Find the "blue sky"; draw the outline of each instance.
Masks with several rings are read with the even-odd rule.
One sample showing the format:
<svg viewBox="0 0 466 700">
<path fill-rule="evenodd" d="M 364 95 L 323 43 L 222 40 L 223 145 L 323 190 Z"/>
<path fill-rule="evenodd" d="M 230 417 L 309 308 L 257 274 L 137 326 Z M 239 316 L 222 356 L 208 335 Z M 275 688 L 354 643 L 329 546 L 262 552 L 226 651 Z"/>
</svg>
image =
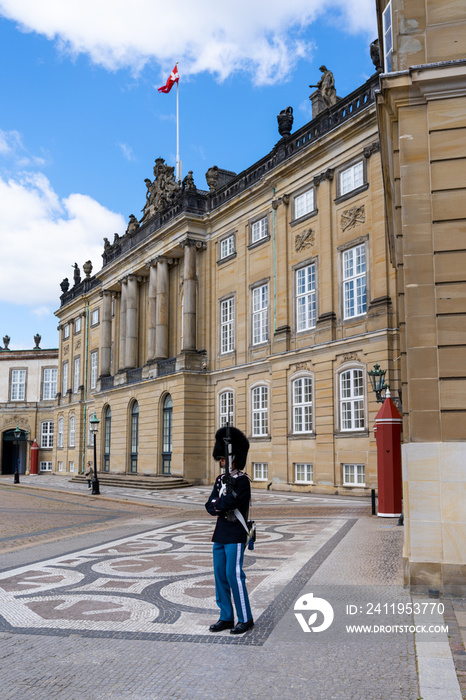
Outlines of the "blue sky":
<svg viewBox="0 0 466 700">
<path fill-rule="evenodd" d="M 155 0 L 82 0 L 78 3 L 58 3 L 53 0 L 0 0 L 0 346 L 5 333 L 11 337 L 10 348 L 30 348 L 36 332 L 42 335 L 41 348 L 58 346 L 57 320 L 53 312 L 59 307 L 60 281 L 65 277 L 72 278 L 72 264 L 92 260 L 95 273 L 100 269 L 104 235 L 112 241 L 115 231 L 123 235 L 130 213 L 139 217 L 147 193 L 143 178 L 152 177 L 153 160 L 160 156 L 174 166 L 176 154 L 176 91 L 160 95 L 155 88 L 164 84 L 176 60 L 180 64 L 180 148 L 184 175 L 192 169 L 197 187 L 206 189 L 205 172 L 213 164 L 239 173 L 269 151 L 279 139 L 276 115 L 289 104 L 294 108 L 294 130 L 310 120 L 309 84 L 318 82 L 321 63 L 333 70 L 338 95 L 344 96 L 360 85 L 375 71 L 369 56 L 369 43 L 376 37 L 375 0 L 241 0 L 223 5 L 213 0 L 179 0 L 171 5 Z"/>
</svg>

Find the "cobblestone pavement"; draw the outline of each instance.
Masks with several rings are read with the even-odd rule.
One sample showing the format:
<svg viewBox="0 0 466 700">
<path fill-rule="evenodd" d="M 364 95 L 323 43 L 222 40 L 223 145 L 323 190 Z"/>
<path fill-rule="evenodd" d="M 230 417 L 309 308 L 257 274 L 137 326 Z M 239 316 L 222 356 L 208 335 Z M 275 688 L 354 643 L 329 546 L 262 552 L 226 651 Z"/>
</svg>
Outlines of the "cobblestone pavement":
<svg viewBox="0 0 466 700">
<path fill-rule="evenodd" d="M 289 501 L 290 494 L 262 494 L 257 517 L 259 534 L 255 549 L 245 554 L 245 570 L 256 624 L 253 630 L 240 637 L 207 632 L 208 625 L 217 619 L 211 563 L 210 536 L 214 524 L 201 508 L 207 491 L 200 489 L 190 492 L 191 506 L 186 507 L 187 492 L 176 512 L 169 493 L 170 510 L 117 504 L 104 497 L 91 500 L 106 522 L 89 522 L 73 521 L 69 539 L 7 553 L 0 568 L 0 661 L 2 669 L 1 700 L 63 700 L 151 700 L 161 698 L 229 698 L 233 695 L 254 700 L 280 698 L 417 700 L 420 696 L 416 667 L 416 641 L 413 633 L 349 633 L 347 623 L 394 623 L 390 605 L 408 603 L 411 597 L 401 586 L 402 529 L 393 521 L 368 516 L 367 501 L 346 503 L 349 499 L 315 498 L 299 494 L 301 506 Z M 327 619 L 317 600 L 329 601 L 335 614 L 331 625 L 319 634 L 310 630 Z M 65 503 L 90 502 L 58 492 L 54 522 L 67 512 Z M 404 607 L 395 622 L 409 626 L 413 618 Z M 388 614 L 368 615 L 369 606 L 379 604 Z M 84 541 L 75 535 L 74 527 L 88 527 Z M 449 696 L 433 695 L 423 700 L 453 700 Z M 300 621 L 299 614 L 310 601 L 310 606 Z M 30 489 L 19 492 L 25 499 Z M 313 516 L 312 505 L 320 512 Z"/>
</svg>

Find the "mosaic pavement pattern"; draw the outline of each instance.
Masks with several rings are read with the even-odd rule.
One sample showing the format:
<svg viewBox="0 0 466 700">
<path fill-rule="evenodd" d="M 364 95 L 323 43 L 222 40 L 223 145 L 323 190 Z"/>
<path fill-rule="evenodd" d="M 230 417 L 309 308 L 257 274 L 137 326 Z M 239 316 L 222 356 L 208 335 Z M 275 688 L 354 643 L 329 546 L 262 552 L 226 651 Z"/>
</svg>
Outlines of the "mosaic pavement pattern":
<svg viewBox="0 0 466 700">
<path fill-rule="evenodd" d="M 0 631 L 33 634 L 47 634 L 156 640 L 262 645 L 277 623 L 294 602 L 300 590 L 355 523 L 357 519 L 339 518 L 296 518 L 288 521 L 268 519 L 258 523 L 258 539 L 254 551 L 246 550 L 244 566 L 256 627 L 250 632 L 238 638 L 226 632 L 213 635 L 207 627 L 218 619 L 212 567 L 211 540 L 214 522 L 187 520 L 140 534 L 0 573 Z"/>
</svg>

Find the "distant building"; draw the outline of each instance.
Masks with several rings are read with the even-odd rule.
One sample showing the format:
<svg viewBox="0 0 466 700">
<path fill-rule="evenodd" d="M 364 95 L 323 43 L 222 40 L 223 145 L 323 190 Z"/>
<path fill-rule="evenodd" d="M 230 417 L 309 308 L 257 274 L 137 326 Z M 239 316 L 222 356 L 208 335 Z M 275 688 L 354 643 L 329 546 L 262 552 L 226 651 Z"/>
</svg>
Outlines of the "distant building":
<svg viewBox="0 0 466 700">
<path fill-rule="evenodd" d="M 376 0 L 383 71 L 377 102 L 390 252 L 397 276 L 397 307 L 401 338 L 401 362 L 404 421 L 403 470 L 405 522 L 405 544 L 404 551 L 406 583 L 416 588 L 435 588 L 464 595 L 466 590 L 466 194 L 466 8 L 465 2 L 445 2 L 419 3 L 412 0 Z"/>
<path fill-rule="evenodd" d="M 53 469 L 64 474 L 82 467 L 93 454 L 88 422 L 94 411 L 100 421 L 98 465 L 102 471 L 131 474 L 174 474 L 203 483 L 211 482 L 218 470 L 211 456 L 214 432 L 228 420 L 246 433 L 251 443 L 248 471 L 257 486 L 328 493 L 365 493 L 377 485 L 375 443 L 372 428 L 378 406 L 368 385 L 367 372 L 377 362 L 388 368 L 393 392 L 400 388 L 396 359 L 400 354 L 395 315 L 395 271 L 391 268 L 385 229 L 383 186 L 374 94 L 379 82 L 377 73 L 356 91 L 327 108 L 321 104 L 314 119 L 291 135 L 292 110 L 288 108 L 279 115 L 280 140 L 266 156 L 239 174 L 213 167 L 205 174 L 209 190 L 198 189 L 191 172 L 181 184 L 161 158 L 155 161 L 154 180 L 146 179 L 146 200 L 141 221 L 131 215 L 126 235 L 105 241 L 102 270 L 81 280 L 78 268 L 72 288 L 64 280 L 58 317 L 60 330 L 58 394 Z"/>
<path fill-rule="evenodd" d="M 30 444 L 35 439 L 39 447 L 39 470 L 44 471 L 52 471 L 52 459 L 55 421 L 54 417 L 58 369 L 58 349 L 44 350 L 39 348 L 40 336 L 35 336 L 36 348 L 28 350 L 8 350 L 9 339 L 6 335 L 3 340 L 5 347 L 0 348 L 0 433 L 1 437 L 0 474 L 13 474 L 18 464 L 20 475 L 30 471 Z M 21 429 L 21 439 L 16 442 L 14 434 L 16 428 Z"/>
</svg>

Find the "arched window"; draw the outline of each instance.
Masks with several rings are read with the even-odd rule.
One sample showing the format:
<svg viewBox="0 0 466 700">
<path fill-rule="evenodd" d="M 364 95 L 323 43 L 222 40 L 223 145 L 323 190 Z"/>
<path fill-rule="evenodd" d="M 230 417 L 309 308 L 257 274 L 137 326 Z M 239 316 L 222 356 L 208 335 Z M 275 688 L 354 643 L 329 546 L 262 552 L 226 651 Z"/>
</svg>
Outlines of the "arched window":
<svg viewBox="0 0 466 700">
<path fill-rule="evenodd" d="M 131 443 L 130 466 L 130 473 L 137 473 L 138 449 L 139 418 L 139 406 L 136 400 L 132 405 L 131 416 Z"/>
<path fill-rule="evenodd" d="M 75 415 L 71 415 L 69 418 L 69 447 L 75 447 L 76 433 L 76 420 Z"/>
<path fill-rule="evenodd" d="M 219 419 L 220 427 L 224 426 L 228 423 L 233 426 L 234 420 L 234 402 L 233 391 L 227 390 L 220 393 L 219 398 Z"/>
<path fill-rule="evenodd" d="M 312 379 L 309 375 L 295 379 L 293 382 L 293 433 L 311 433 L 313 428 L 312 421 Z"/>
<path fill-rule="evenodd" d="M 110 406 L 108 406 L 105 413 L 104 426 L 104 471 L 109 473 L 110 469 L 110 457 L 111 435 L 111 410 Z"/>
<path fill-rule="evenodd" d="M 353 368 L 341 372 L 339 385 L 340 387 L 340 427 L 341 431 L 350 431 L 363 430 L 365 426 L 364 411 L 364 376 L 363 369 L 357 368 Z"/>
<path fill-rule="evenodd" d="M 61 417 L 58 420 L 58 428 L 57 443 L 57 447 L 59 448 L 63 448 L 64 440 L 64 419 L 65 418 Z"/>
<path fill-rule="evenodd" d="M 162 423 L 163 427 L 162 444 L 162 474 L 171 474 L 172 443 L 172 426 L 173 402 L 170 394 L 168 394 L 163 403 L 163 418 Z"/>
</svg>

